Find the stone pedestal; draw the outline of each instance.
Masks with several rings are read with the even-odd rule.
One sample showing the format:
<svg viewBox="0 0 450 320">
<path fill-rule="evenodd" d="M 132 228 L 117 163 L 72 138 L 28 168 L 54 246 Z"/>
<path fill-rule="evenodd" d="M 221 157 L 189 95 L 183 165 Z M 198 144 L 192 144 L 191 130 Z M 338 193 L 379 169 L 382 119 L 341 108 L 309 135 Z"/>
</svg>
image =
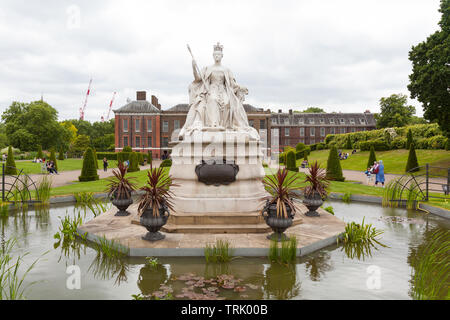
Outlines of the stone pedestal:
<svg viewBox="0 0 450 320">
<path fill-rule="evenodd" d="M 168 224 L 163 228 L 168 232 L 203 232 L 208 229 L 213 233 L 251 233 L 268 232 L 268 228 L 259 212 L 264 205 L 264 198 L 266 194 L 262 183 L 265 173 L 262 163 L 263 155 L 259 141 L 252 140 L 249 135 L 241 132 L 224 131 L 220 132 L 211 132 L 200 132 L 179 142 L 172 142 L 172 165 L 170 173 L 178 187 L 173 187 L 174 197 L 174 210 Z M 208 185 L 199 181 L 195 168 L 203 161 L 211 164 L 215 161 L 222 163 L 234 164 L 238 166 L 238 171 L 234 182 L 224 185 Z"/>
</svg>

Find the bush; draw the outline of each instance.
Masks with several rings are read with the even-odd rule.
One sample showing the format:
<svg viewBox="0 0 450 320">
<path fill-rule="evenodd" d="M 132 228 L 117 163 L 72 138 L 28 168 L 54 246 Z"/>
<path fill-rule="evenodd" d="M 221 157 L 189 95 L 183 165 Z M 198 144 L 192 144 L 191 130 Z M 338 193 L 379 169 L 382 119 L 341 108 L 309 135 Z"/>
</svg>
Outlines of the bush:
<svg viewBox="0 0 450 320">
<path fill-rule="evenodd" d="M 360 142 L 360 147 L 361 151 L 369 151 L 371 147 L 374 147 L 375 151 L 385 151 L 390 150 L 390 145 L 383 139 L 376 139 L 374 140 L 364 141 Z"/>
<path fill-rule="evenodd" d="M 282 152 L 284 153 L 280 153 L 279 156 L 279 163 L 281 164 L 285 164 L 286 162 L 286 153 Z"/>
<path fill-rule="evenodd" d="M 287 163 L 286 164 L 286 168 L 290 171 L 298 172 L 299 170 L 296 164 L 296 155 L 294 151 L 289 151 L 287 154 L 286 159 Z"/>
<path fill-rule="evenodd" d="M 137 153 L 136 152 L 132 152 L 130 155 L 130 159 L 129 160 L 130 164 L 128 170 L 128 172 L 135 172 L 140 171 L 139 164 L 139 158 Z"/>
<path fill-rule="evenodd" d="M 306 148 L 306 145 L 305 144 L 300 142 L 300 144 L 299 142 L 296 146 L 296 150 L 297 152 L 302 150 Z"/>
<path fill-rule="evenodd" d="M 122 152 L 130 153 L 133 152 L 131 147 L 129 146 L 127 146 L 123 148 Z"/>
<path fill-rule="evenodd" d="M 318 143 L 316 146 L 316 150 L 322 150 L 326 149 L 326 145 L 323 143 Z"/>
<path fill-rule="evenodd" d="M 137 153 L 138 155 L 139 164 L 142 166 L 144 165 L 144 157 L 143 153 L 139 152 Z"/>
<path fill-rule="evenodd" d="M 418 139 L 415 143 L 415 147 L 417 147 L 417 149 L 428 149 L 428 145 L 429 141 L 427 138 L 421 138 L 423 139 Z"/>
<path fill-rule="evenodd" d="M 369 168 L 373 165 L 376 160 L 376 158 L 375 151 L 373 146 L 371 146 L 370 151 L 369 157 L 367 165 L 367 168 Z"/>
<path fill-rule="evenodd" d="M 317 144 L 313 144 L 309 145 L 310 150 L 312 151 L 316 151 Z"/>
<path fill-rule="evenodd" d="M 117 155 L 117 161 L 120 162 L 125 162 L 126 160 L 130 160 L 131 153 L 129 152 L 119 152 Z"/>
<path fill-rule="evenodd" d="M 49 160 L 53 161 L 54 163 L 54 168 L 55 168 L 57 172 L 58 170 L 58 166 L 56 158 L 56 153 L 54 148 L 51 148 L 50 153 Z"/>
<path fill-rule="evenodd" d="M 408 172 L 414 172 L 419 171 L 419 166 L 415 150 L 414 143 L 412 143 L 410 147 L 409 152 L 407 163 L 405 171 Z"/>
<path fill-rule="evenodd" d="M 170 159 L 165 159 L 165 161 L 164 159 L 160 165 L 160 167 L 171 167 L 172 165 L 172 160 Z"/>
<path fill-rule="evenodd" d="M 83 182 L 86 181 L 92 181 L 99 180 L 99 178 L 95 164 L 95 162 L 98 160 L 94 158 L 94 153 L 91 147 L 88 147 L 83 156 L 83 165 L 82 169 L 81 174 L 79 177 L 79 181 Z"/>
<path fill-rule="evenodd" d="M 8 153 L 6 162 L 5 173 L 7 175 L 17 175 L 17 171 L 16 166 L 14 159 L 13 151 L 11 145 L 8 149 Z"/>
<path fill-rule="evenodd" d="M 447 142 L 447 138 L 441 135 L 437 135 L 430 138 L 428 138 L 428 147 L 431 149 L 445 149 L 445 146 Z"/>
<path fill-rule="evenodd" d="M 447 139 L 445 146 L 445 150 L 449 151 L 450 149 L 450 139 Z"/>
<path fill-rule="evenodd" d="M 152 155 L 151 151 L 148 151 L 147 156 L 146 154 L 147 164 L 150 164 L 152 161 Z"/>
<path fill-rule="evenodd" d="M 328 159 L 327 164 L 326 177 L 330 180 L 340 181 L 344 181 L 345 179 L 343 175 L 342 169 L 341 167 L 337 149 L 334 145 L 330 150 Z"/>
</svg>

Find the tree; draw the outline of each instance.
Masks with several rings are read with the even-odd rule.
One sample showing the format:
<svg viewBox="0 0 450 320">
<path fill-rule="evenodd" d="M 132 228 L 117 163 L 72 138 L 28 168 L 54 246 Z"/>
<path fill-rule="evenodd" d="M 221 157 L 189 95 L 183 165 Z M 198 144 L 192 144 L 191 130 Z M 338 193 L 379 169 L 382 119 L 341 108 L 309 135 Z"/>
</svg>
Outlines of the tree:
<svg viewBox="0 0 450 320">
<path fill-rule="evenodd" d="M 296 152 L 301 151 L 306 148 L 306 145 L 303 143 L 299 142 L 296 146 L 296 151 L 298 151 Z"/>
<path fill-rule="evenodd" d="M 368 158 L 367 168 L 368 168 L 372 167 L 375 161 L 376 161 L 376 157 L 374 147 L 375 146 L 371 145 L 370 149 L 369 160 Z"/>
<path fill-rule="evenodd" d="M 56 153 L 54 148 L 52 147 L 50 151 L 50 155 L 49 160 L 54 162 L 54 166 L 56 170 L 57 171 L 58 171 L 58 167 L 56 157 Z"/>
<path fill-rule="evenodd" d="M 83 158 L 83 165 L 82 169 L 81 174 L 79 177 L 79 181 L 81 182 L 88 181 L 92 181 L 99 180 L 99 175 L 98 177 L 96 166 L 95 168 L 94 155 L 92 148 L 89 147 L 85 152 Z"/>
<path fill-rule="evenodd" d="M 410 149 L 411 144 L 413 143 L 413 138 L 412 131 L 410 128 L 407 133 L 407 136 L 406 149 Z"/>
<path fill-rule="evenodd" d="M 5 124 L 5 132 L 11 145 L 22 150 L 27 151 L 35 150 L 39 144 L 45 149 L 55 146 L 61 145 L 66 140 L 70 133 L 67 129 L 60 125 L 57 120 L 57 111 L 50 105 L 43 101 L 35 101 L 30 103 L 13 102 L 10 107 L 5 110 L 2 115 L 2 119 Z"/>
<path fill-rule="evenodd" d="M 304 110 L 300 112 L 299 111 L 295 111 L 293 112 L 300 113 L 324 113 L 326 112 L 322 109 L 317 107 L 309 107 Z"/>
<path fill-rule="evenodd" d="M 330 150 L 328 159 L 327 164 L 326 177 L 330 180 L 340 181 L 344 181 L 345 179 L 343 175 L 342 169 L 341 167 L 337 149 L 336 146 L 332 146 Z"/>
<path fill-rule="evenodd" d="M 71 147 L 70 150 L 71 153 L 75 155 L 81 155 L 86 150 L 90 147 L 90 140 L 89 136 L 83 135 L 78 135 Z"/>
<path fill-rule="evenodd" d="M 377 128 L 382 128 L 401 127 L 410 124 L 412 118 L 415 113 L 415 106 L 407 106 L 407 96 L 402 94 L 393 94 L 389 97 L 382 97 L 380 100 L 380 107 L 381 111 L 379 115 L 377 115 Z"/>
<path fill-rule="evenodd" d="M 95 147 L 93 150 L 94 156 L 95 161 L 94 162 L 97 170 L 98 168 L 98 159 Z"/>
<path fill-rule="evenodd" d="M 411 143 L 409 150 L 409 154 L 408 156 L 407 163 L 405 171 L 408 172 L 412 172 L 419 171 L 419 166 L 415 150 L 414 143 Z"/>
<path fill-rule="evenodd" d="M 17 175 L 17 171 L 13 153 L 11 145 L 10 147 L 9 145 L 8 152 L 5 168 L 5 174 L 8 175 Z"/>
<path fill-rule="evenodd" d="M 408 86 L 411 98 L 416 98 L 422 105 L 424 112 L 424 118 L 428 120 L 437 122 L 446 136 L 450 138 L 450 92 L 448 89 L 450 86 L 450 24 L 450 0 L 441 0 L 440 9 L 442 16 L 439 23 L 440 29 L 431 35 L 423 42 L 413 47 L 409 54 L 409 59 L 412 63 L 412 73 L 409 77 L 410 82 Z"/>
</svg>

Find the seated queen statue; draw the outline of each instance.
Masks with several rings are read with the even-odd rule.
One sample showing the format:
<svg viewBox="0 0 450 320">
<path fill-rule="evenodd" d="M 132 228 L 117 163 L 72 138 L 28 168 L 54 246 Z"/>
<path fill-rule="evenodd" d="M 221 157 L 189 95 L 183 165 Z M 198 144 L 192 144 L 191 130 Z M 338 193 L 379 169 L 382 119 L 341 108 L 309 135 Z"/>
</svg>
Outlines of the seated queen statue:
<svg viewBox="0 0 450 320">
<path fill-rule="evenodd" d="M 245 97 L 248 92 L 247 88 L 238 85 L 233 75 L 229 69 L 221 65 L 221 61 L 223 57 L 223 46 L 218 43 L 214 47 L 213 55 L 215 63 L 212 65 L 204 68 L 200 71 L 194 59 L 192 61 L 194 80 L 189 87 L 189 109 L 185 124 L 179 134 L 179 139 L 182 140 L 196 131 L 222 131 L 227 132 L 232 131 L 241 132 L 247 134 L 250 140 L 260 140 L 259 135 L 257 131 L 249 125 L 247 116 L 243 104 Z"/>
</svg>

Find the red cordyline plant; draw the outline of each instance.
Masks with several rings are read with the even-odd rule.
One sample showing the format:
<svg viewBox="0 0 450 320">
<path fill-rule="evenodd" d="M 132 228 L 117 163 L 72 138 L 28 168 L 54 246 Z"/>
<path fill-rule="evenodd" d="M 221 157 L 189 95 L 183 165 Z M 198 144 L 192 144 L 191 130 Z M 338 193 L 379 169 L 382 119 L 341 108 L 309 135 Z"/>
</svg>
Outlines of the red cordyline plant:
<svg viewBox="0 0 450 320">
<path fill-rule="evenodd" d="M 329 186 L 329 181 L 326 177 L 326 171 L 320 167 L 317 161 L 312 163 L 306 176 L 305 182 L 310 184 L 304 188 L 304 193 L 305 197 L 312 197 L 315 193 L 320 195 L 322 198 L 326 198 L 327 194 L 326 188 Z"/>
<path fill-rule="evenodd" d="M 107 190 L 108 196 L 112 196 L 117 199 L 127 199 L 131 197 L 131 192 L 136 189 L 136 184 L 132 181 L 136 178 L 132 177 L 126 178 L 125 176 L 127 172 L 127 168 L 122 162 L 118 162 L 118 169 L 114 169 L 113 172 L 114 176 L 107 179 L 109 181 Z"/>
<path fill-rule="evenodd" d="M 276 204 L 277 210 L 277 217 L 288 218 L 287 206 L 290 208 L 292 213 L 295 214 L 296 212 L 296 208 L 293 202 L 293 199 L 298 199 L 300 198 L 298 194 L 294 193 L 294 190 L 298 189 L 298 182 L 299 178 L 297 174 L 293 174 L 289 176 L 289 171 L 285 168 L 283 169 L 279 169 L 275 175 L 268 175 L 263 181 L 266 191 L 271 194 L 264 199 L 269 201 L 269 205 L 272 204 Z"/>
<path fill-rule="evenodd" d="M 172 179 L 170 175 L 165 173 L 164 167 L 153 168 L 151 163 L 150 168 L 147 175 L 148 176 L 148 180 L 146 185 L 139 189 L 145 191 L 145 194 L 142 195 L 139 200 L 138 212 L 141 216 L 148 208 L 152 209 L 153 215 L 155 218 L 158 214 L 160 209 L 164 204 L 168 209 L 173 210 L 173 205 L 170 199 L 173 197 L 173 193 L 169 188 L 177 185 L 172 183 Z"/>
</svg>

